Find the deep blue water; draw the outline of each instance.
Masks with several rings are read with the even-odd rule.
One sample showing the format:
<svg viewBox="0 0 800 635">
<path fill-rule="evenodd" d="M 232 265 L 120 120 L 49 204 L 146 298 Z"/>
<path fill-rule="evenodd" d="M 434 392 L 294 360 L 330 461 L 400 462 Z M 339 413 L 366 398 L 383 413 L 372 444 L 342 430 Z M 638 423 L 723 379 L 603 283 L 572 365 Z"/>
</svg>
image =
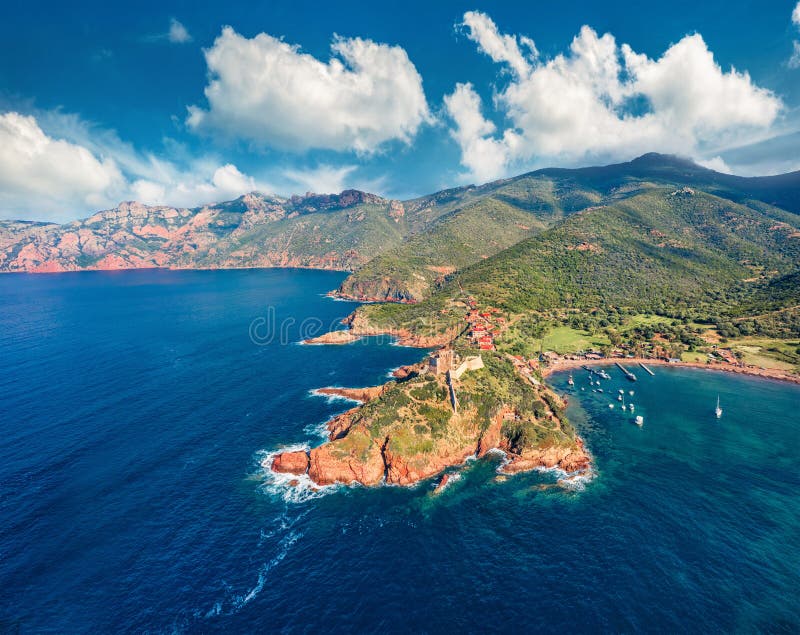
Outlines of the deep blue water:
<svg viewBox="0 0 800 635">
<path fill-rule="evenodd" d="M 581 488 L 561 487 L 556 473 L 537 473 L 497 479 L 497 458 L 471 463 L 438 498 L 430 495 L 431 482 L 414 488 L 340 489 L 323 493 L 288 488 L 272 480 L 259 465 L 266 454 L 283 445 L 321 442 L 315 428 L 348 405 L 308 394 L 323 385 L 366 385 L 380 382 L 390 368 L 419 359 L 421 352 L 374 340 L 341 347 L 299 346 L 300 328 L 329 327 L 355 307 L 320 296 L 339 283 L 342 274 L 288 270 L 210 272 L 124 272 L 0 277 L 0 631 L 42 632 L 495 631 L 751 631 L 796 632 L 800 629 L 800 387 L 700 370 L 661 369 L 629 386 L 614 369 L 604 395 L 577 390 L 571 397 L 570 414 L 596 458 L 597 474 Z M 634 388 L 633 400 L 646 422 L 641 430 L 617 409 L 608 410 L 609 390 Z M 256 344 L 250 334 L 267 337 L 272 314 L 278 323 L 292 318 L 284 337 Z M 718 393 L 725 412 L 719 422 L 712 415 Z M 566 377 L 555 377 L 556 386 L 566 391 Z M 588 386 L 584 372 L 575 375 L 579 386 Z"/>
</svg>

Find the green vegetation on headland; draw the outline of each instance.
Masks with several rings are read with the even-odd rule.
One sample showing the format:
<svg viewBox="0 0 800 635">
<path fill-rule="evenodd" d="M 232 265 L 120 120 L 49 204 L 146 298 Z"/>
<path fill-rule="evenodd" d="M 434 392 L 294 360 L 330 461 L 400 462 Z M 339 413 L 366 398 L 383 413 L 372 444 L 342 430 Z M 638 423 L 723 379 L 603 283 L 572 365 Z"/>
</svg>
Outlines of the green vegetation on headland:
<svg viewBox="0 0 800 635">
<path fill-rule="evenodd" d="M 438 370 L 429 366 L 427 360 L 406 370 L 406 377 L 389 383 L 373 398 L 363 405 L 337 417 L 329 423 L 331 441 L 310 451 L 288 452 L 274 457 L 271 467 L 276 471 L 306 474 L 318 484 L 359 482 L 367 486 L 382 482 L 405 485 L 439 474 L 446 468 L 462 464 L 470 455 L 482 456 L 492 450 L 502 450 L 509 456 L 505 471 L 514 472 L 540 467 L 559 467 L 567 471 L 582 471 L 588 468 L 590 460 L 575 432 L 566 419 L 562 400 L 536 378 L 529 368 L 498 352 L 482 350 L 479 358 L 474 346 L 463 335 L 453 343 L 453 347 L 437 354 Z"/>
</svg>

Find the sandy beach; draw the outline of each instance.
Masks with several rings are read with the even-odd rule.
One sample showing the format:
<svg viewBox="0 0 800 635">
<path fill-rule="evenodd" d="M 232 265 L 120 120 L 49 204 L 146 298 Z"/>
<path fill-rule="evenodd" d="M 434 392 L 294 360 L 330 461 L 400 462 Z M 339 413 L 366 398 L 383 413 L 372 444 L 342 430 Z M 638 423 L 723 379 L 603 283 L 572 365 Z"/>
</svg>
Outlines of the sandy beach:
<svg viewBox="0 0 800 635">
<path fill-rule="evenodd" d="M 544 378 L 556 372 L 580 368 L 585 365 L 590 366 L 612 366 L 617 362 L 626 367 L 638 367 L 641 362 L 649 367 L 661 366 L 682 367 L 687 367 L 757 376 L 800 384 L 800 375 L 777 369 L 767 369 L 759 367 L 746 365 L 742 366 L 713 362 L 709 363 L 693 362 L 669 362 L 665 360 L 657 359 L 631 358 L 608 358 L 596 360 L 572 359 L 562 359 L 542 369 Z"/>
</svg>

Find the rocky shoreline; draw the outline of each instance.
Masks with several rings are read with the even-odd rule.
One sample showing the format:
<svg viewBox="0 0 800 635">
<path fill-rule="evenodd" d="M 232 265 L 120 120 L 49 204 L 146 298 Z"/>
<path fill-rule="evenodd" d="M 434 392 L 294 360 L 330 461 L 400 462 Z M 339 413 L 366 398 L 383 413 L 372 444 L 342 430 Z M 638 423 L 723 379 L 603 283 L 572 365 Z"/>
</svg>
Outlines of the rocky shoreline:
<svg viewBox="0 0 800 635">
<path fill-rule="evenodd" d="M 460 327 L 455 327 L 439 334 L 428 336 L 417 335 L 406 329 L 400 328 L 395 329 L 389 328 L 376 327 L 372 324 L 358 312 L 353 312 L 343 321 L 354 335 L 363 336 L 374 336 L 387 335 L 397 338 L 397 345 L 418 348 L 432 348 L 447 345 L 457 336 L 461 329 Z"/>
<path fill-rule="evenodd" d="M 428 336 L 418 335 L 406 329 L 400 328 L 396 329 L 392 328 L 375 327 L 362 317 L 356 311 L 341 320 L 346 329 L 333 330 L 318 336 L 306 339 L 302 343 L 311 345 L 326 344 L 339 345 L 352 343 L 364 337 L 387 336 L 397 339 L 397 345 L 414 348 L 432 348 L 447 345 L 458 335 L 460 328 L 456 327 L 435 335 Z M 362 298 L 358 302 L 366 302 Z"/>
<path fill-rule="evenodd" d="M 315 394 L 326 396 L 340 397 L 361 403 L 365 403 L 379 396 L 384 390 L 384 386 L 374 386 L 376 387 L 354 388 L 330 387 L 319 388 L 314 391 Z"/>
<path fill-rule="evenodd" d="M 320 336 L 307 339 L 302 343 L 313 345 L 319 344 L 340 345 L 347 344 L 360 340 L 361 336 L 356 334 L 350 330 L 336 330 L 324 334 Z"/>
<path fill-rule="evenodd" d="M 362 303 L 380 303 L 389 302 L 401 304 L 415 304 L 417 301 L 406 297 L 401 293 L 389 290 L 380 294 L 348 293 L 338 289 L 328 293 L 327 296 L 337 300 Z"/>
</svg>

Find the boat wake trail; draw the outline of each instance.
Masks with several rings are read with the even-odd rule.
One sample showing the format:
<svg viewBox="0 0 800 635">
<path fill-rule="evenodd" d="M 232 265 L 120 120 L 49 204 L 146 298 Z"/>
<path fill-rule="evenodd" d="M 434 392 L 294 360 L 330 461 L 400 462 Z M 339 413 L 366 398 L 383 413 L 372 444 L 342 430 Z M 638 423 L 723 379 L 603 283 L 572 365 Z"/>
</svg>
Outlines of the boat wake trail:
<svg viewBox="0 0 800 635">
<path fill-rule="evenodd" d="M 272 569 L 284 559 L 289 552 L 291 548 L 303 535 L 300 531 L 290 531 L 279 543 L 279 550 L 276 556 L 262 566 L 259 572 L 257 583 L 248 591 L 244 594 L 233 598 L 233 606 L 234 610 L 239 610 L 247 604 L 259 594 L 263 589 L 269 573 Z"/>
<path fill-rule="evenodd" d="M 217 601 L 205 612 L 199 611 L 195 612 L 195 618 L 209 620 L 217 617 L 234 615 L 258 596 L 264 589 L 269 579 L 271 572 L 284 560 L 304 534 L 297 526 L 307 514 L 309 509 L 299 514 L 292 516 L 286 511 L 276 519 L 273 527 L 267 530 L 261 529 L 258 547 L 262 548 L 269 543 L 274 543 L 274 555 L 261 565 L 258 571 L 256 581 L 254 585 L 241 592 L 237 592 L 230 586 L 226 584 L 226 590 L 225 597 Z"/>
</svg>

